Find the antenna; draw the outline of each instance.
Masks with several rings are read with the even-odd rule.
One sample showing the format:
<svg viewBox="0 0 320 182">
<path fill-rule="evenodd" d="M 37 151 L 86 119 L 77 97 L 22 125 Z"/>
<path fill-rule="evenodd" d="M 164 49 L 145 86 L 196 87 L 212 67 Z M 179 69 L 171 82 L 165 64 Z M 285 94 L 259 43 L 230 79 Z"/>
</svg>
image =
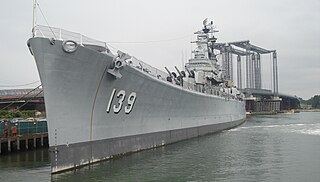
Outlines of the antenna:
<svg viewBox="0 0 320 182">
<path fill-rule="evenodd" d="M 206 18 L 203 22 L 203 26 L 206 26 L 207 24 L 208 18 Z"/>
<path fill-rule="evenodd" d="M 33 11 L 33 30 L 32 28 L 33 37 L 35 37 L 35 32 L 34 28 L 36 25 L 36 15 L 35 17 L 36 13 L 36 7 L 37 5 L 39 9 L 41 14 L 45 21 L 47 25 L 50 29 L 55 39 L 57 39 L 57 38 L 54 32 L 48 22 L 45 16 L 44 15 L 44 14 L 41 9 L 40 5 L 38 4 L 37 0 L 33 0 L 34 4 Z"/>
</svg>

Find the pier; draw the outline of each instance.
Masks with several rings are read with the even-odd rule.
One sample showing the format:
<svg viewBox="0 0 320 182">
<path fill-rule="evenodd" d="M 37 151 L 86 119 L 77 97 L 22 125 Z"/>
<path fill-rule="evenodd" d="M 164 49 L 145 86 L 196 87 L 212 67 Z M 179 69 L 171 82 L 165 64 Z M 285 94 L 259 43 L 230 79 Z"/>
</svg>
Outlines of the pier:
<svg viewBox="0 0 320 182">
<path fill-rule="evenodd" d="M 0 154 L 5 154 L 22 150 L 28 150 L 43 147 L 48 147 L 48 140 L 47 121 L 33 121 L 35 122 L 27 121 L 22 121 L 14 123 L 7 121 L 2 121 L 0 124 Z"/>
</svg>

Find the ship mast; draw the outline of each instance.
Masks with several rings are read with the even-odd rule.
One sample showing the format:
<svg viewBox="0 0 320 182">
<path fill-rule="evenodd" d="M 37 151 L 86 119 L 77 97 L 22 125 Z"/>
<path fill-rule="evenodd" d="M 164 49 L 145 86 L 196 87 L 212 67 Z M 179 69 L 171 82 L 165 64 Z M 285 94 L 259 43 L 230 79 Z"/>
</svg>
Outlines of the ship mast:
<svg viewBox="0 0 320 182">
<path fill-rule="evenodd" d="M 33 15 L 32 30 L 32 36 L 35 37 L 35 30 L 34 29 L 36 25 L 36 12 L 37 0 L 33 0 Z"/>
<path fill-rule="evenodd" d="M 192 53 L 195 53 L 186 65 L 186 69 L 194 71 L 195 75 L 194 80 L 196 84 L 205 85 L 218 85 L 223 82 L 221 75 L 220 67 L 217 62 L 216 56 L 215 56 L 213 47 L 217 39 L 215 38 L 214 33 L 219 32 L 213 24 L 213 21 L 208 22 L 208 18 L 203 21 L 203 28 L 195 33 L 197 37 L 197 40 L 190 43 L 196 43 L 197 47 Z"/>
</svg>

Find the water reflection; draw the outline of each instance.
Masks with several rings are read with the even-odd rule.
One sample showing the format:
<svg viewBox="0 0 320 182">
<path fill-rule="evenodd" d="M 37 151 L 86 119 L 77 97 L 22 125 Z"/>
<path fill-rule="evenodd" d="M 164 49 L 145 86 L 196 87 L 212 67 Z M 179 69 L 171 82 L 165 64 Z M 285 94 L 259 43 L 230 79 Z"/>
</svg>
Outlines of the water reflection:
<svg viewBox="0 0 320 182">
<path fill-rule="evenodd" d="M 49 155 L 46 149 L 1 156 L 0 161 L 0 181 L 13 178 L 17 181 L 128 181 L 248 181 L 317 181 L 320 177 L 320 135 L 316 133 L 320 130 L 320 113 L 300 113 L 300 114 L 268 116 L 257 116 L 248 118 L 247 122 L 240 127 L 219 133 L 189 140 L 158 148 L 128 155 L 81 168 L 76 170 L 50 176 Z"/>
</svg>

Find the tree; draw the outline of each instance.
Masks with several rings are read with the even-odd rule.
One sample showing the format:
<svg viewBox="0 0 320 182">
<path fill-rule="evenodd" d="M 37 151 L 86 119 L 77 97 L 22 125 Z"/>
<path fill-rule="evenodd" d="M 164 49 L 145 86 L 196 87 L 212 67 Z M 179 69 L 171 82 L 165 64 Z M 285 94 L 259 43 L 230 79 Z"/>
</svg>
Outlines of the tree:
<svg viewBox="0 0 320 182">
<path fill-rule="evenodd" d="M 313 108 L 320 108 L 320 95 L 316 95 L 309 100 L 311 100 L 311 104 Z"/>
</svg>

